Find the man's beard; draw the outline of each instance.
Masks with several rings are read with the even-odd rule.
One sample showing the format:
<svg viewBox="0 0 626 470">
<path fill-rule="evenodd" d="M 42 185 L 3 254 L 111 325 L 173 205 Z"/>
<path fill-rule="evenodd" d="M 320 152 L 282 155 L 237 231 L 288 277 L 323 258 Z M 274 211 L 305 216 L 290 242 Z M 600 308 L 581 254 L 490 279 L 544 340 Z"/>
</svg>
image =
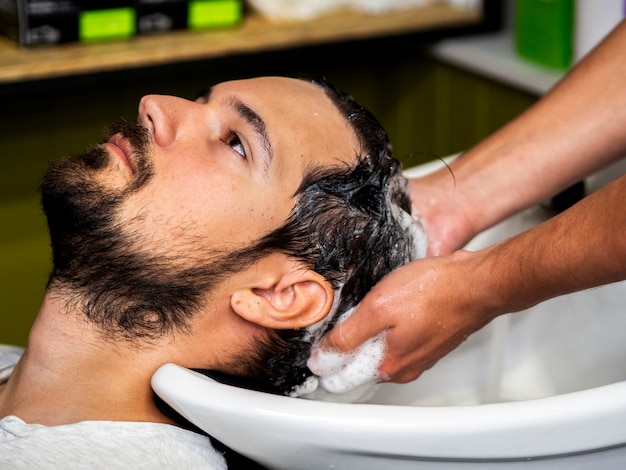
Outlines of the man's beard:
<svg viewBox="0 0 626 470">
<path fill-rule="evenodd" d="M 226 253 L 195 261 L 192 266 L 180 267 L 180 253 L 157 253 L 141 249 L 141 235 L 128 229 L 128 224 L 120 224 L 117 217 L 122 202 L 131 194 L 148 184 L 153 174 L 149 153 L 150 141 L 148 131 L 136 123 L 119 122 L 111 126 L 109 134 L 121 133 L 133 147 L 132 157 L 136 172 L 133 179 L 122 189 L 105 189 L 96 179 L 109 163 L 109 154 L 100 146 L 91 148 L 81 154 L 52 162 L 40 185 L 43 209 L 48 220 L 53 256 L 53 270 L 50 277 L 49 287 L 62 294 L 69 308 L 78 309 L 109 338 L 121 336 L 127 339 L 141 338 L 154 340 L 168 333 L 188 331 L 190 319 L 198 309 L 213 285 L 226 274 L 239 266 L 224 266 L 224 260 L 232 254 Z"/>
</svg>

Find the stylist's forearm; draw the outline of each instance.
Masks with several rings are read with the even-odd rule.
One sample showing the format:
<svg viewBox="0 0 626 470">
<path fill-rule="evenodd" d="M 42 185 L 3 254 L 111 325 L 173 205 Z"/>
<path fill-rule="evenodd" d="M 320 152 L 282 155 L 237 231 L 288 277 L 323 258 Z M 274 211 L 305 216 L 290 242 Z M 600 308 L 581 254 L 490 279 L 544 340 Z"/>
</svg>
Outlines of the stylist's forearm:
<svg viewBox="0 0 626 470">
<path fill-rule="evenodd" d="M 622 23 L 609 38 L 536 105 L 474 150 L 475 157 L 459 163 L 457 178 L 463 180 L 463 174 L 479 171 L 485 176 L 475 180 L 472 188 L 477 196 L 479 207 L 488 207 L 502 199 L 504 203 L 499 208 L 504 214 L 480 211 L 487 218 L 481 224 L 488 227 L 505 216 L 543 200 L 623 155 L 626 145 L 626 61 L 624 55 L 626 40 L 626 23 Z M 493 189 L 485 185 L 485 181 L 501 182 Z"/>
<path fill-rule="evenodd" d="M 468 238 L 516 212 L 546 199 L 598 169 L 623 156 L 626 152 L 626 65 L 624 54 L 626 41 L 626 22 L 622 22 L 606 40 L 573 70 L 550 92 L 529 110 L 451 163 L 454 181 L 446 168 L 423 180 L 415 180 L 412 184 L 412 200 L 426 226 L 454 226 L 461 224 Z M 437 238 L 445 237 L 437 232 Z"/>
<path fill-rule="evenodd" d="M 623 205 L 626 200 L 626 174 L 614 182 L 583 200 L 568 210 L 533 229 L 484 250 L 483 276 L 491 281 L 489 297 L 501 299 L 495 313 L 500 314 L 522 310 L 552 297 L 626 279 L 626 212 Z"/>
</svg>

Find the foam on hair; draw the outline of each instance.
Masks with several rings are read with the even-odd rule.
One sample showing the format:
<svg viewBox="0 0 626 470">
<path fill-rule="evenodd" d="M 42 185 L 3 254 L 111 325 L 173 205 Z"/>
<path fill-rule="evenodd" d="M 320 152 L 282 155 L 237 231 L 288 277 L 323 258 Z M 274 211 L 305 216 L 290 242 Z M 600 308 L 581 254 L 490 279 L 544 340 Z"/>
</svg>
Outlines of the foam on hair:
<svg viewBox="0 0 626 470">
<path fill-rule="evenodd" d="M 314 375 L 308 378 L 307 381 L 293 391 L 289 396 L 318 400 L 340 402 L 354 402 L 363 401 L 371 397 L 381 379 L 378 369 L 383 359 L 386 348 L 385 332 L 375 337 L 370 339 L 355 351 L 346 354 L 333 351 L 325 351 L 314 347 L 310 358 L 307 364 L 313 359 L 315 360 L 315 370 L 321 375 Z M 341 317 L 339 323 L 352 314 L 356 308 L 352 308 Z"/>
</svg>

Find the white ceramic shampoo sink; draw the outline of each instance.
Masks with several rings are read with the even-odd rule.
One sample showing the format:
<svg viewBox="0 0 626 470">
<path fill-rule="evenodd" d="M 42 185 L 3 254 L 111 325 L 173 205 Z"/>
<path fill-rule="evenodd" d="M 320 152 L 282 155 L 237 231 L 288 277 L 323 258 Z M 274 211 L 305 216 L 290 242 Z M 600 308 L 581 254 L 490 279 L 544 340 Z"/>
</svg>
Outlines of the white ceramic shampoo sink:
<svg viewBox="0 0 626 470">
<path fill-rule="evenodd" d="M 626 283 L 622 282 L 554 299 L 521 313 L 501 317 L 474 335 L 415 382 L 404 385 L 383 384 L 368 404 L 339 404 L 276 396 L 232 387 L 171 364 L 163 366 L 152 378 L 155 391 L 184 417 L 236 451 L 271 469 L 370 469 L 463 468 L 626 469 Z M 475 238 L 467 249 L 477 249 L 539 223 L 546 215 L 537 207 L 508 220 Z"/>
</svg>

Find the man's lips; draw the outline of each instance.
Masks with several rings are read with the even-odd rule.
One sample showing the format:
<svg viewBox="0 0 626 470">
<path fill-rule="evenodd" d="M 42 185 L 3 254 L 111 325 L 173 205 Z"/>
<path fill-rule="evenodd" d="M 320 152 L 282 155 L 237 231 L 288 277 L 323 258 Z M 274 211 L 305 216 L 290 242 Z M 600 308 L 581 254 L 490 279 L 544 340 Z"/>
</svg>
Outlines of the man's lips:
<svg viewBox="0 0 626 470">
<path fill-rule="evenodd" d="M 114 154 L 119 157 L 123 164 L 133 171 L 134 169 L 131 158 L 132 154 L 132 148 L 128 140 L 124 138 L 122 134 L 118 133 L 110 137 L 105 146 L 108 149 Z"/>
</svg>

